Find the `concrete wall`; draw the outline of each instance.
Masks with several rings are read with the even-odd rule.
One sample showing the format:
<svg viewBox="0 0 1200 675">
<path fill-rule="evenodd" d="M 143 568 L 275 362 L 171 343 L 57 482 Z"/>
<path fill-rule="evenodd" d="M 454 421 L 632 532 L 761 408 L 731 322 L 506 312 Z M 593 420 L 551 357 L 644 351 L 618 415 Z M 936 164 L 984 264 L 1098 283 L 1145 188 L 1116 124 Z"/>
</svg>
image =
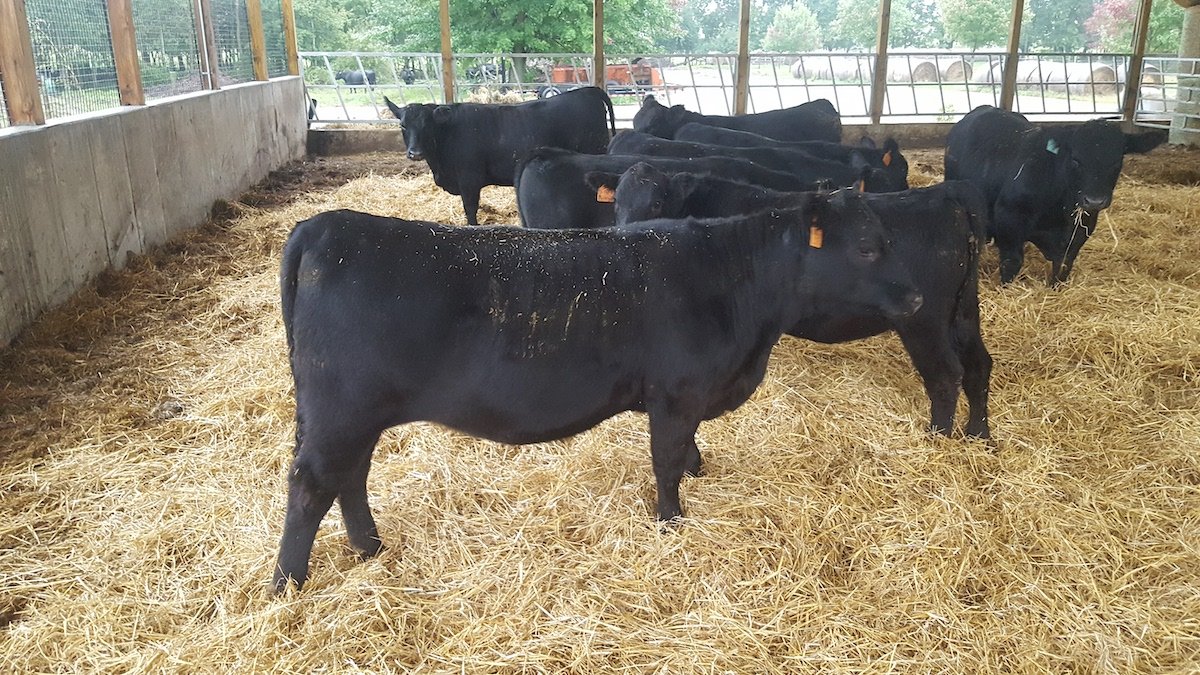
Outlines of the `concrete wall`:
<svg viewBox="0 0 1200 675">
<path fill-rule="evenodd" d="M 204 221 L 214 200 L 233 198 L 283 164 L 304 156 L 306 122 L 302 84 L 295 76 L 156 101 L 151 104 L 55 121 L 42 127 L 0 128 L 0 347 L 6 344 L 45 309 L 60 303 L 100 271 L 124 266 L 129 252 L 142 252 Z"/>
</svg>

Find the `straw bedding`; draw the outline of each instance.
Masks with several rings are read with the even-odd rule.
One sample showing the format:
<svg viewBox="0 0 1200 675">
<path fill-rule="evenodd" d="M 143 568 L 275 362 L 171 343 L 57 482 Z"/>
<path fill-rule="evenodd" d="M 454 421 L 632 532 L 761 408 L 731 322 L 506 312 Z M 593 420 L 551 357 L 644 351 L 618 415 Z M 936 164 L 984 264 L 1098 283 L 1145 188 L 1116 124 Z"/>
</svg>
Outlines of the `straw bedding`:
<svg viewBox="0 0 1200 675">
<path fill-rule="evenodd" d="M 783 338 L 762 387 L 744 407 L 699 429 L 707 475 L 684 482 L 685 524 L 662 530 L 655 522 L 645 417 L 626 413 L 568 441 L 528 446 L 501 446 L 423 423 L 391 430 L 377 449 L 369 487 L 386 550 L 365 563 L 350 552 L 336 508 L 318 534 L 307 588 L 276 599 L 266 593 L 282 524 L 292 429 L 291 392 L 277 298 L 277 259 L 290 225 L 323 209 L 350 207 L 383 214 L 463 223 L 459 201 L 435 188 L 425 171 L 393 154 L 311 161 L 280 172 L 196 231 L 95 281 L 0 354 L 0 671 L 545 672 L 1170 672 L 1200 668 L 1200 233 L 1200 153 L 1163 149 L 1132 162 L 1067 288 L 1045 289 L 1047 267 L 1035 252 L 1015 284 L 999 288 L 994 250 L 985 255 L 981 296 L 984 337 L 997 363 L 992 384 L 993 443 L 928 436 L 923 387 L 894 335 L 829 347 Z M 484 194 L 483 222 L 515 220 L 511 188 L 489 188 Z M 940 155 L 913 152 L 914 183 L 938 179 Z"/>
</svg>

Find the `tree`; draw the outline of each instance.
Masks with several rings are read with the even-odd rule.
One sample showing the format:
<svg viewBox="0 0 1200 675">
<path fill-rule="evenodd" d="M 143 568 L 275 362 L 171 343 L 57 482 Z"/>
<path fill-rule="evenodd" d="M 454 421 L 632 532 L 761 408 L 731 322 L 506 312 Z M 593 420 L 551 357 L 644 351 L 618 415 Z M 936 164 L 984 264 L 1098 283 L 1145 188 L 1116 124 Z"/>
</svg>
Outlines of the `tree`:
<svg viewBox="0 0 1200 675">
<path fill-rule="evenodd" d="M 879 4 L 878 0 L 839 0 L 837 6 L 837 15 L 830 28 L 831 38 L 828 42 L 829 46 L 836 48 L 855 49 L 869 48 L 875 44 L 877 36 Z"/>
<path fill-rule="evenodd" d="M 1129 52 L 1132 47 L 1132 40 L 1137 11 L 1137 0 L 1101 0 L 1085 23 L 1090 45 L 1098 50 L 1113 52 Z M 1174 3 L 1161 2 L 1152 4 L 1146 52 L 1176 54 L 1180 44 L 1184 11 Z"/>
<path fill-rule="evenodd" d="M 294 14 L 296 25 L 298 48 L 302 50 L 338 51 L 345 48 L 347 43 L 346 28 L 349 16 L 338 0 L 301 0 L 294 4 Z"/>
<path fill-rule="evenodd" d="M 992 46 L 1002 46 L 1006 43 L 1008 30 L 1011 20 L 1012 4 L 1011 0 L 938 0 L 938 6 L 941 12 L 945 26 L 946 34 L 953 42 L 974 49 Z"/>
<path fill-rule="evenodd" d="M 804 52 L 814 50 L 821 46 L 821 30 L 814 14 L 799 0 L 793 4 L 777 10 L 763 40 L 764 51 L 785 52 Z"/>
<path fill-rule="evenodd" d="M 1084 22 L 1092 13 L 1095 0 L 1041 0 L 1027 4 L 1022 26 L 1021 43 L 1023 49 L 1075 53 L 1083 51 L 1087 43 L 1087 39 Z"/>
</svg>

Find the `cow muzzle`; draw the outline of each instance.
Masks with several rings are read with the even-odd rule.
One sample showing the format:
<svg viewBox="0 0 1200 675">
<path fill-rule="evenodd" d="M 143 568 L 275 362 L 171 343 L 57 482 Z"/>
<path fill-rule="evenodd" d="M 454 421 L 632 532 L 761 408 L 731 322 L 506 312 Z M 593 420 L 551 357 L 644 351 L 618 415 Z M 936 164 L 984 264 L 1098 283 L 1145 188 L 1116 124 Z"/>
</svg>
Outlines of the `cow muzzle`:
<svg viewBox="0 0 1200 675">
<path fill-rule="evenodd" d="M 889 294 L 889 301 L 883 309 L 885 314 L 891 318 L 902 318 L 911 316 L 917 312 L 923 305 L 924 300 L 923 295 L 918 292 L 911 290 Z"/>
<path fill-rule="evenodd" d="M 1080 195 L 1078 202 L 1078 206 L 1084 211 L 1090 213 L 1096 213 L 1110 206 L 1111 202 L 1111 197 L 1095 197 Z"/>
<path fill-rule="evenodd" d="M 409 149 L 406 154 L 407 158 L 412 161 L 421 161 L 424 159 L 424 155 L 421 151 L 417 150 L 413 150 Z"/>
</svg>

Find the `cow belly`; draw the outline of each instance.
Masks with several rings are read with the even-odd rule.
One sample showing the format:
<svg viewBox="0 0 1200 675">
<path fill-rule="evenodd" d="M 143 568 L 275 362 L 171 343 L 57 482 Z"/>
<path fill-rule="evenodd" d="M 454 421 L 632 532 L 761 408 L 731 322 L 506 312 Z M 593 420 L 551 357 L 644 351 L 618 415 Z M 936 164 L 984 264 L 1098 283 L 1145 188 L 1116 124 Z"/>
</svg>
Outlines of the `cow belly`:
<svg viewBox="0 0 1200 675">
<path fill-rule="evenodd" d="M 808 319 L 792 327 L 787 333 L 793 336 L 825 344 L 834 344 L 867 338 L 892 329 L 892 324 L 886 319 L 880 316 L 850 315 L 848 316 L 824 316 Z"/>
</svg>

